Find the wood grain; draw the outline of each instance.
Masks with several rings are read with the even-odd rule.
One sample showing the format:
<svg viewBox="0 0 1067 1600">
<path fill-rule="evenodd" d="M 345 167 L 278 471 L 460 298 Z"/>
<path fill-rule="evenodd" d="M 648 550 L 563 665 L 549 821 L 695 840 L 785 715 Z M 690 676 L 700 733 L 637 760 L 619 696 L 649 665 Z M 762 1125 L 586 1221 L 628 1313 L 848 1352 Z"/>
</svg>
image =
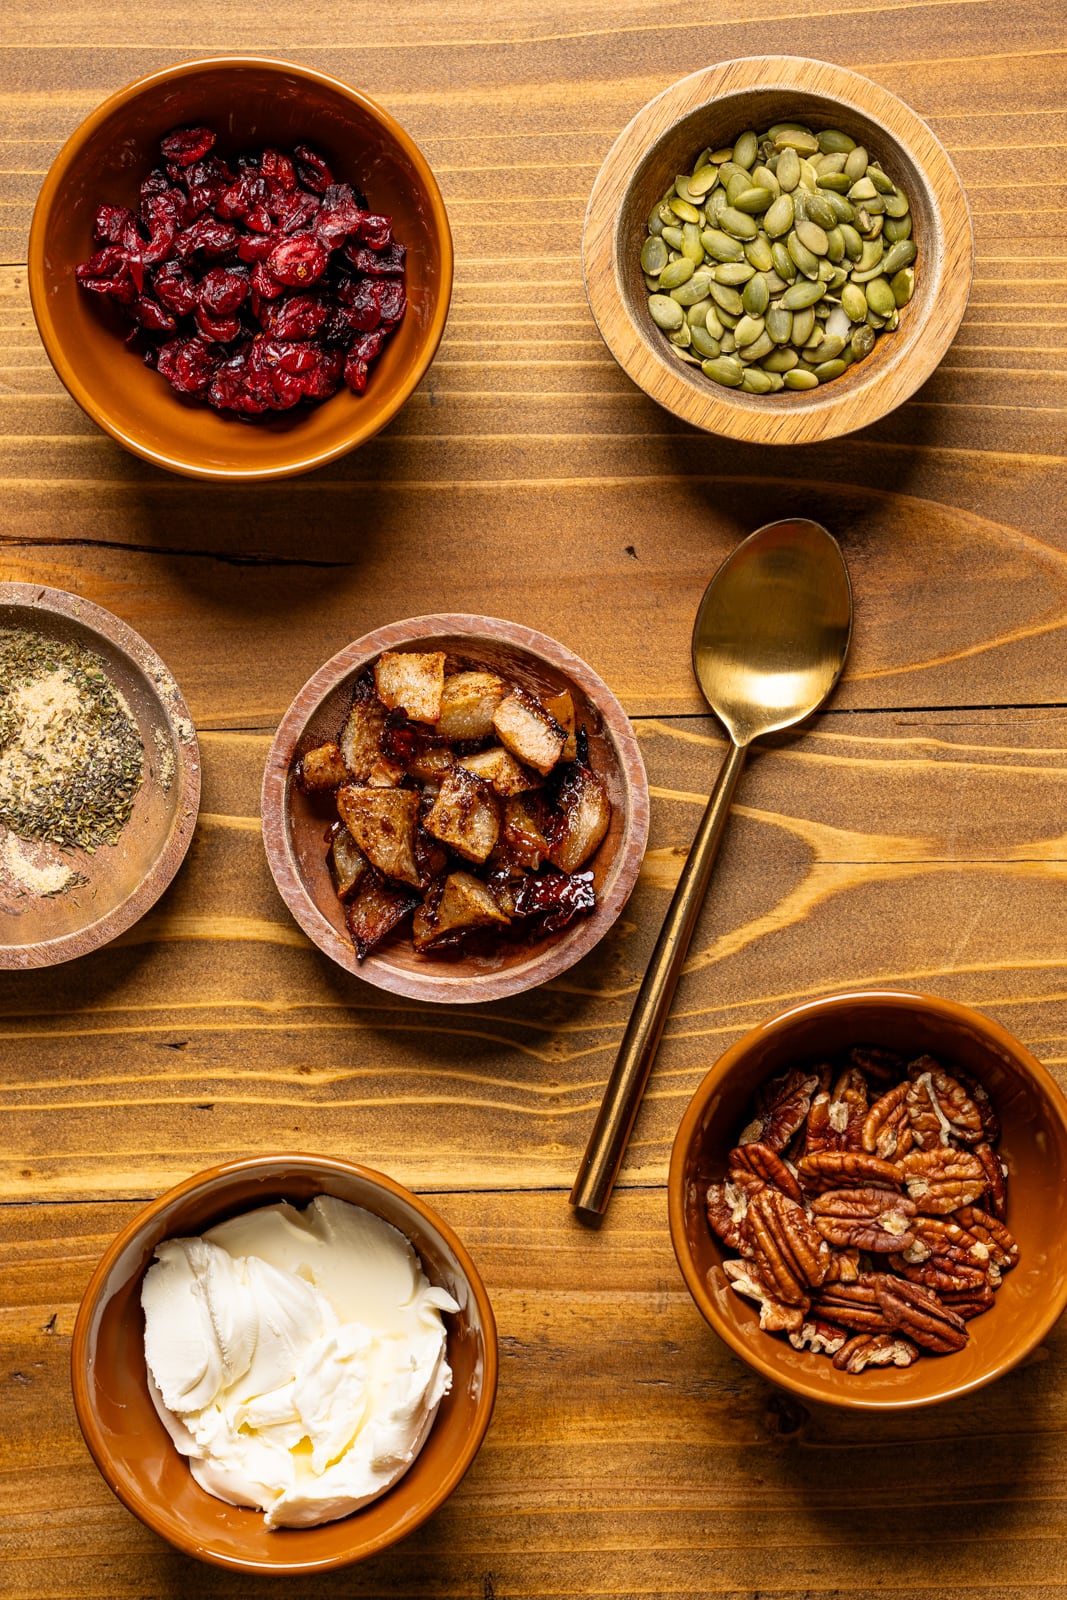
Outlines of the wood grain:
<svg viewBox="0 0 1067 1600">
<path fill-rule="evenodd" d="M 0 578 L 69 588 L 117 612 L 162 654 L 203 731 L 204 805 L 189 859 L 151 915 L 111 947 L 47 974 L 0 974 L 2 1384 L 0 1592 L 25 1600 L 259 1596 L 263 1586 L 185 1562 L 114 1502 L 76 1435 L 66 1368 L 74 1308 L 95 1262 L 136 1203 L 223 1156 L 287 1145 L 363 1158 L 430 1196 L 484 1271 L 501 1329 L 502 1374 L 495 1422 L 476 1464 L 450 1504 L 390 1560 L 286 1588 L 298 1600 L 335 1596 L 532 1600 L 577 1595 L 863 1600 L 1063 1600 L 1067 1593 L 1065 1324 L 1027 1366 L 965 1404 L 886 1422 L 801 1411 L 731 1358 L 698 1316 L 670 1254 L 663 1183 L 673 1130 L 704 1068 L 747 1027 L 796 998 L 869 982 L 912 986 L 977 1004 L 1011 1029 L 1067 1084 L 1067 954 L 1063 939 L 1067 682 L 1067 211 L 1063 164 L 1067 19 L 1058 0 L 917 0 L 871 9 L 865 0 L 752 0 L 712 15 L 686 1 L 410 0 L 403 8 L 236 0 L 114 8 L 8 0 L 0 82 Z M 409 129 L 439 178 L 457 246 L 453 308 L 434 367 L 390 427 L 362 450 L 296 484 L 242 491 L 185 483 L 127 455 L 87 421 L 52 374 L 29 313 L 24 248 L 34 200 L 52 159 L 73 128 L 114 89 L 155 67 L 238 48 L 293 57 L 364 88 Z M 636 723 L 652 786 L 652 834 L 640 884 L 610 940 L 550 988 L 464 1013 L 396 1000 L 331 967 L 292 923 L 268 876 L 259 835 L 258 788 L 273 728 L 319 663 L 373 627 L 434 609 L 503 615 L 561 639 L 608 682 Z M 600 341 L 581 286 L 580 242 L 585 203 L 606 151 L 639 106 L 687 71 L 768 49 L 832 60 L 871 77 L 927 120 L 961 174 L 974 220 L 975 278 L 964 322 L 938 369 L 906 405 L 846 441 L 784 450 L 711 439 L 678 422 L 631 385 Z M 722 749 L 690 678 L 689 635 L 698 598 L 717 563 L 752 528 L 791 512 L 824 522 L 842 541 L 858 601 L 852 655 L 830 711 L 800 736 L 770 743 L 752 760 L 622 1181 L 600 1235 L 576 1228 L 565 1199 L 637 983 Z"/>
</svg>

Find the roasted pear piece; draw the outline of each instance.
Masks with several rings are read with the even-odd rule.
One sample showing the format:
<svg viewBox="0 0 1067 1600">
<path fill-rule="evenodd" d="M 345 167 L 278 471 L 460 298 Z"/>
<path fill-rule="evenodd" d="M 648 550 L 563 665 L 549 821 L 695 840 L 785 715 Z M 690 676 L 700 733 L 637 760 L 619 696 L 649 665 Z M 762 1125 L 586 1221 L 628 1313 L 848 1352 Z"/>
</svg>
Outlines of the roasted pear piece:
<svg viewBox="0 0 1067 1600">
<path fill-rule="evenodd" d="M 329 856 L 330 865 L 338 898 L 343 900 L 349 897 L 369 868 L 369 863 L 345 826 L 338 821 L 331 842 Z"/>
<path fill-rule="evenodd" d="M 573 697 L 569 690 L 565 690 L 555 695 L 541 697 L 541 702 L 545 710 L 564 730 L 567 737 L 563 748 L 561 760 L 570 761 L 576 759 L 577 749 L 575 731 L 575 711 Z"/>
<path fill-rule="evenodd" d="M 297 777 L 300 787 L 309 792 L 329 791 L 337 788 L 348 781 L 349 777 L 339 746 L 333 742 L 328 742 L 305 753 L 299 763 Z"/>
<path fill-rule="evenodd" d="M 385 652 L 375 664 L 374 671 L 378 697 L 389 710 L 402 710 L 412 720 L 435 725 L 441 716 L 445 658 L 444 652 Z"/>
<path fill-rule="evenodd" d="M 556 796 L 556 812 L 549 831 L 550 860 L 565 872 L 573 872 L 594 853 L 606 834 L 611 819 L 611 807 L 603 784 L 588 764 L 587 745 L 584 732 L 578 743 L 578 760 L 567 765 L 560 780 Z"/>
<path fill-rule="evenodd" d="M 375 868 L 385 876 L 416 887 L 420 886 L 421 878 L 415 854 L 415 846 L 419 807 L 419 795 L 413 790 L 365 787 L 349 783 L 337 791 L 338 811 L 355 842 Z"/>
<path fill-rule="evenodd" d="M 481 739 L 491 734 L 493 713 L 507 692 L 507 684 L 495 674 L 485 671 L 466 671 L 446 676 L 443 687 L 440 714 L 436 725 L 438 733 L 451 740 L 466 741 Z"/>
<path fill-rule="evenodd" d="M 533 696 L 521 688 L 516 688 L 501 701 L 493 714 L 492 724 L 502 744 L 519 760 L 545 776 L 553 769 L 559 760 L 567 740 L 567 733 Z"/>
<path fill-rule="evenodd" d="M 470 873 L 461 870 L 449 874 L 442 884 L 434 885 L 415 914 L 413 925 L 413 939 L 417 951 L 455 941 L 466 931 L 494 925 L 507 926 L 509 920 L 486 885 Z"/>
<path fill-rule="evenodd" d="M 500 829 L 499 811 L 491 787 L 464 767 L 457 765 L 447 772 L 424 824 L 426 831 L 470 861 L 479 862 L 486 860 L 496 844 Z"/>
<path fill-rule="evenodd" d="M 380 738 L 386 716 L 385 709 L 375 696 L 369 677 L 357 681 L 352 707 L 339 740 L 342 757 L 349 776 L 363 783 L 381 754 Z"/>
<path fill-rule="evenodd" d="M 503 839 L 512 860 L 520 867 L 536 870 L 548 856 L 549 845 L 544 833 L 540 806 L 537 797 L 520 795 L 507 798 L 504 809 Z"/>
<path fill-rule="evenodd" d="M 540 786 L 541 779 L 528 771 L 505 749 L 498 746 L 460 759 L 459 764 L 488 782 L 497 794 L 505 797 L 525 792 Z"/>
<path fill-rule="evenodd" d="M 351 899 L 345 904 L 345 920 L 358 960 L 362 961 L 371 950 L 409 915 L 419 904 L 419 896 L 412 889 L 385 882 L 377 872 L 372 869 L 367 871 Z"/>
</svg>

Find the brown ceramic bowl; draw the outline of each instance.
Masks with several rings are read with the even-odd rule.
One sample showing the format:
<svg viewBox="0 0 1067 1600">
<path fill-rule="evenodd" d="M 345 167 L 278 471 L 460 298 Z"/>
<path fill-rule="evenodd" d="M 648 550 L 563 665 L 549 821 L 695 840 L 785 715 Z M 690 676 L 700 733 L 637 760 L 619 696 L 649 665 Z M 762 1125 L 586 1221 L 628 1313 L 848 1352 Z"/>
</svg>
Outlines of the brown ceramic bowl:
<svg viewBox="0 0 1067 1600">
<path fill-rule="evenodd" d="M 449 1497 L 472 1462 L 489 1425 L 495 1398 L 498 1358 L 493 1310 L 477 1269 L 455 1234 L 422 1200 L 383 1174 L 340 1159 L 279 1153 L 233 1162 L 190 1177 L 142 1210 L 112 1242 L 92 1276 L 77 1315 L 72 1342 L 72 1380 L 75 1409 L 89 1450 L 110 1489 L 149 1527 L 185 1553 L 226 1568 L 269 1574 L 297 1574 L 347 1565 L 380 1552 L 418 1527 Z M 160 1422 L 147 1387 L 140 1286 L 157 1245 L 165 1239 L 197 1234 L 229 1217 L 283 1199 L 302 1207 L 322 1193 L 337 1197 L 382 1216 L 410 1240 L 430 1281 L 451 1293 L 462 1309 L 447 1318 L 447 1349 L 454 1382 L 412 1467 L 380 1498 L 348 1517 L 313 1528 L 268 1530 L 259 1512 L 226 1504 L 200 1488 Z"/>
<path fill-rule="evenodd" d="M 281 722 L 266 764 L 262 795 L 263 836 L 272 874 L 293 916 L 316 945 L 339 964 L 377 986 L 422 1001 L 477 1003 L 515 994 L 559 975 L 592 949 L 616 920 L 636 881 L 647 840 L 649 800 L 643 761 L 628 719 L 606 684 L 582 661 L 555 640 L 519 624 L 481 616 L 442 614 L 415 618 L 374 630 L 333 657 L 304 686 Z M 407 925 L 358 963 L 326 863 L 325 829 L 337 813 L 331 798 L 305 795 L 292 781 L 296 761 L 309 749 L 336 738 L 350 708 L 354 679 L 385 650 L 443 650 L 470 666 L 489 669 L 533 692 L 571 690 L 579 726 L 587 728 L 592 766 L 605 785 L 613 808 L 608 834 L 585 868 L 593 868 L 596 909 L 558 933 L 518 944 L 503 940 L 490 954 L 415 954 Z"/>
<path fill-rule="evenodd" d="M 583 235 L 583 267 L 590 306 L 608 348 L 633 381 L 671 413 L 706 431 L 758 443 L 809 443 L 847 433 L 877 420 L 910 396 L 930 376 L 956 334 L 969 298 L 974 244 L 965 192 L 947 153 L 926 124 L 900 100 L 870 80 L 836 65 L 794 57 L 769 55 L 725 62 L 681 78 L 644 106 L 621 133 L 605 159 L 590 195 Z M 813 390 L 758 396 L 724 388 L 674 356 L 665 336 L 652 321 L 639 258 L 649 214 L 680 173 L 689 172 L 699 151 L 734 143 L 741 132 L 791 118 L 820 130 L 835 126 L 862 143 L 909 195 L 917 252 L 915 292 L 895 332 L 879 338 L 871 355 L 841 376 Z"/>
<path fill-rule="evenodd" d="M 679 1265 L 698 1309 L 714 1330 L 758 1373 L 807 1400 L 870 1410 L 906 1409 L 958 1398 L 994 1380 L 1026 1357 L 1046 1336 L 1067 1304 L 1067 1100 L 1044 1067 L 1008 1032 L 981 1013 L 943 999 L 907 993 L 875 991 L 836 995 L 799 1005 L 752 1030 L 722 1056 L 702 1082 L 683 1117 L 673 1148 L 668 1187 L 670 1230 Z M 991 1094 L 1003 1127 L 999 1151 L 1009 1170 L 1007 1224 L 1020 1244 L 1020 1262 L 1005 1275 L 992 1310 L 968 1323 L 969 1341 L 963 1350 L 949 1355 L 925 1355 L 910 1368 L 868 1369 L 856 1376 L 836 1371 L 828 1357 L 795 1350 L 784 1337 L 759 1330 L 758 1309 L 731 1289 L 721 1267 L 729 1254 L 709 1230 L 704 1208 L 707 1185 L 725 1175 L 727 1152 L 736 1144 L 754 1089 L 787 1065 L 814 1062 L 858 1044 L 880 1045 L 911 1056 L 928 1052 L 952 1070 L 953 1062 L 979 1080 Z"/>
<path fill-rule="evenodd" d="M 371 438 L 395 415 L 428 369 L 442 335 L 451 294 L 453 255 L 447 215 L 436 181 L 413 140 L 386 111 L 357 90 L 312 69 L 265 58 L 235 56 L 189 62 L 159 71 L 126 87 L 102 104 L 71 136 L 48 172 L 36 206 L 29 241 L 29 282 L 32 307 L 49 359 L 72 396 L 89 416 L 129 450 L 162 467 L 199 478 L 233 482 L 285 477 L 319 467 Z M 374 365 L 366 393 L 358 397 L 345 389 L 297 417 L 277 412 L 250 424 L 218 414 L 205 404 L 182 399 L 123 342 L 130 326 L 111 303 L 78 287 L 72 269 L 91 254 L 93 213 L 101 202 L 137 206 L 140 181 L 158 163 L 160 138 L 177 126 L 202 123 L 215 129 L 223 156 L 307 142 L 328 160 L 338 178 L 360 186 L 374 209 L 393 217 L 396 235 L 406 246 L 407 313 Z"/>
<path fill-rule="evenodd" d="M 86 878 L 84 885 L 45 898 L 10 882 L 0 861 L 0 969 L 26 969 L 53 965 L 93 951 L 127 929 L 150 909 L 177 873 L 192 840 L 200 798 L 200 760 L 196 734 L 181 692 L 166 666 L 143 639 L 111 613 L 77 595 L 32 584 L 0 583 L 0 627 L 37 632 L 49 639 L 80 645 L 101 657 L 113 685 L 125 699 L 139 731 L 145 752 L 145 775 L 130 818 L 114 846 L 102 846 L 93 854 L 76 848 L 63 853 L 63 861 Z"/>
</svg>

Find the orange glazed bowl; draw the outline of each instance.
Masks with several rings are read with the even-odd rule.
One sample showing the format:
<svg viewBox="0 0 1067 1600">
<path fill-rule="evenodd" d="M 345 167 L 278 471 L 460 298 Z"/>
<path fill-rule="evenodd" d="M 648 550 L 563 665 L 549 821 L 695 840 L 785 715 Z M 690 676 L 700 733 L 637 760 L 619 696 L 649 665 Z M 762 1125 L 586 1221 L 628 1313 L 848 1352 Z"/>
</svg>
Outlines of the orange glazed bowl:
<svg viewBox="0 0 1067 1600">
<path fill-rule="evenodd" d="M 109 1487 L 146 1525 L 184 1553 L 231 1570 L 272 1575 L 320 1572 L 356 1562 L 385 1550 L 430 1517 L 456 1488 L 478 1451 L 489 1424 L 495 1399 L 498 1359 L 493 1309 L 477 1269 L 458 1238 L 424 1201 L 385 1175 L 340 1159 L 293 1154 L 274 1154 L 228 1163 L 188 1178 L 139 1212 L 109 1246 L 89 1282 L 76 1319 L 72 1343 L 72 1385 L 76 1413 L 89 1450 Z M 259 1511 L 230 1505 L 201 1489 L 161 1423 L 149 1394 L 140 1286 L 158 1245 L 166 1239 L 199 1234 L 225 1219 L 284 1199 L 301 1208 L 323 1193 L 364 1208 L 394 1226 L 410 1241 L 431 1284 L 447 1289 L 461 1310 L 446 1314 L 447 1353 L 454 1380 L 412 1465 L 382 1496 L 347 1517 L 313 1527 L 269 1530 Z"/>
<path fill-rule="evenodd" d="M 29 240 L 29 285 L 33 312 L 49 359 L 71 395 L 91 418 L 126 448 L 159 466 L 200 479 L 233 482 L 287 477 L 322 466 L 368 440 L 389 422 L 425 375 L 440 342 L 451 296 L 453 253 L 448 220 L 436 180 L 413 140 L 385 110 L 357 90 L 312 69 L 266 58 L 236 56 L 183 63 L 142 78 L 106 100 L 68 139 L 45 178 L 35 209 Z M 176 127 L 203 124 L 217 133 L 216 152 L 226 158 L 307 143 L 328 161 L 336 178 L 361 188 L 372 210 L 392 217 L 396 238 L 406 246 L 407 311 L 371 367 L 367 390 L 358 397 L 343 384 L 329 400 L 291 412 L 270 412 L 249 422 L 218 413 L 203 401 L 184 398 L 124 344 L 131 325 L 110 300 L 79 287 L 73 268 L 92 255 L 94 211 L 104 203 L 138 208 L 140 183 L 160 163 L 159 140 Z"/>
<path fill-rule="evenodd" d="M 751 1030 L 716 1062 L 697 1090 L 684 1115 L 674 1143 L 668 1182 L 669 1223 L 674 1249 L 689 1291 L 707 1322 L 751 1368 L 805 1400 L 867 1410 L 901 1410 L 965 1396 L 1010 1370 L 1040 1345 L 1067 1305 L 1067 1100 L 1046 1069 L 1004 1028 L 975 1010 L 944 999 L 908 993 L 875 991 L 840 994 L 798 1005 Z M 1019 1262 L 1004 1274 L 991 1309 L 967 1322 L 968 1341 L 962 1350 L 942 1355 L 923 1352 L 911 1367 L 869 1367 L 857 1374 L 836 1370 L 828 1356 L 795 1349 L 784 1335 L 760 1330 L 758 1307 L 733 1290 L 723 1270 L 723 1260 L 736 1258 L 710 1230 L 704 1207 L 709 1184 L 726 1176 L 728 1152 L 738 1144 L 756 1088 L 787 1067 L 816 1065 L 857 1045 L 884 1047 L 911 1059 L 924 1053 L 935 1057 L 950 1073 L 958 1067 L 986 1088 L 1003 1127 L 997 1153 L 1008 1170 L 1006 1224 L 1019 1243 Z"/>
</svg>

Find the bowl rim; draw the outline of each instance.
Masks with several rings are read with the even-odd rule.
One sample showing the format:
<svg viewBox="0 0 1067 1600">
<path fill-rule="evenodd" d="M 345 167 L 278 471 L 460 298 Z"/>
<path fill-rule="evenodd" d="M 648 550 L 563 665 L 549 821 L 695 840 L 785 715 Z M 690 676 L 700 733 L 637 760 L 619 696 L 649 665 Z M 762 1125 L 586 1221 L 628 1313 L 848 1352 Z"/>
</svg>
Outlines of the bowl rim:
<svg viewBox="0 0 1067 1600">
<path fill-rule="evenodd" d="M 454 248 L 448 216 L 436 177 L 412 137 L 388 111 L 365 93 L 321 70 L 277 57 L 242 53 L 189 59 L 142 76 L 111 94 L 71 133 L 52 162 L 36 200 L 29 233 L 27 268 L 31 309 L 49 360 L 71 397 L 94 422 L 126 449 L 152 464 L 203 482 L 265 482 L 301 474 L 331 463 L 373 437 L 393 419 L 429 369 L 441 341 L 450 305 L 454 274 Z M 66 355 L 52 321 L 45 267 L 46 223 L 61 186 L 86 139 L 120 109 L 155 87 L 186 77 L 219 75 L 242 67 L 289 73 L 352 102 L 378 122 L 403 151 L 418 175 L 439 242 L 441 261 L 441 290 L 426 328 L 423 345 L 379 418 L 361 422 L 342 440 L 310 453 L 299 449 L 299 428 L 285 437 L 298 442 L 288 459 L 272 466 L 206 466 L 176 453 L 146 445 L 113 422 L 79 378 Z"/>
<path fill-rule="evenodd" d="M 325 1571 L 363 1561 L 405 1538 L 437 1511 L 458 1485 L 475 1458 L 487 1432 L 495 1404 L 499 1367 L 498 1337 L 492 1305 L 480 1273 L 462 1242 L 447 1222 L 418 1195 L 384 1173 L 343 1158 L 282 1151 L 241 1158 L 190 1175 L 139 1210 L 111 1241 L 93 1272 L 81 1299 L 72 1334 L 70 1361 L 71 1386 L 76 1416 L 86 1445 L 104 1481 L 125 1507 L 168 1543 L 190 1555 L 227 1570 L 282 1576 Z M 406 1521 L 402 1530 L 377 1537 L 355 1555 L 347 1553 L 325 1559 L 270 1562 L 239 1559 L 213 1551 L 190 1534 L 187 1544 L 177 1544 L 173 1530 L 162 1526 L 153 1502 L 110 1471 L 110 1456 L 90 1398 L 88 1341 L 91 1323 L 104 1298 L 106 1281 L 120 1257 L 156 1217 L 206 1185 L 280 1166 L 317 1176 L 337 1173 L 367 1181 L 413 1207 L 454 1254 L 469 1285 L 484 1331 L 483 1375 L 472 1426 L 434 1491 Z M 288 1529 L 288 1535 L 315 1530 Z M 284 1191 L 285 1179 L 279 1179 L 276 1188 Z"/>
<path fill-rule="evenodd" d="M 1067 1275 L 1058 1293 L 1051 1297 L 1031 1336 L 1019 1342 L 1007 1358 L 974 1379 L 931 1395 L 878 1400 L 851 1393 L 826 1392 L 801 1377 L 784 1372 L 762 1353 L 762 1346 L 742 1338 L 731 1322 L 724 1318 L 707 1291 L 686 1244 L 685 1164 L 708 1098 L 717 1086 L 758 1042 L 788 1032 L 797 1020 L 813 1013 L 830 1014 L 848 1009 L 857 1002 L 873 1002 L 901 1012 L 918 1009 L 947 1022 L 964 1023 L 1026 1069 L 1054 1115 L 1067 1132 L 1067 1097 L 1042 1063 L 1002 1025 L 969 1005 L 936 996 L 905 990 L 873 989 L 835 992 L 798 1003 L 751 1028 L 718 1058 L 696 1089 L 684 1113 L 673 1144 L 668 1175 L 668 1222 L 674 1253 L 689 1292 L 705 1321 L 736 1355 L 767 1380 L 817 1404 L 878 1413 L 907 1411 L 959 1399 L 988 1385 L 1018 1365 L 1038 1346 L 1067 1307 Z"/>
<path fill-rule="evenodd" d="M 0 586 L 0 610 L 10 607 L 67 619 L 116 647 L 157 700 L 172 736 L 175 753 L 175 780 L 178 784 L 171 824 L 153 864 L 122 901 L 94 922 L 57 937 L 24 945 L 0 945 L 0 971 L 47 968 L 89 953 L 123 933 L 148 912 L 175 877 L 192 843 L 201 799 L 201 759 L 196 731 L 184 698 L 170 670 L 145 639 L 113 613 L 75 593 L 36 584 L 2 582 Z"/>
<path fill-rule="evenodd" d="M 550 636 L 506 619 L 462 613 L 433 613 L 389 624 L 367 633 L 328 659 L 301 688 L 280 722 L 265 765 L 261 797 L 262 834 L 268 863 L 279 892 L 298 925 L 319 949 L 347 971 L 380 988 L 413 999 L 454 1004 L 478 1004 L 524 992 L 562 974 L 595 947 L 617 919 L 637 881 L 648 837 L 649 793 L 643 758 L 629 719 L 609 686 L 579 657 Z M 467 635 L 474 641 L 502 642 L 543 659 L 573 680 L 594 704 L 617 752 L 617 765 L 629 809 L 629 822 L 612 866 L 612 881 L 604 887 L 593 914 L 579 923 L 565 943 L 557 942 L 529 961 L 498 972 L 449 976 L 441 971 L 397 970 L 372 952 L 362 963 L 305 891 L 288 823 L 290 762 L 288 754 L 323 701 L 340 683 L 386 650 L 434 638 Z"/>
<path fill-rule="evenodd" d="M 873 79 L 830 62 L 792 55 L 738 57 L 695 71 L 667 86 L 639 109 L 614 140 L 593 182 L 582 229 L 582 274 L 589 307 L 608 350 L 630 379 L 672 414 L 706 432 L 754 443 L 806 444 L 834 438 L 877 421 L 904 402 L 930 377 L 957 333 L 969 300 L 974 268 L 973 226 L 966 192 L 952 159 L 931 128 L 909 105 Z M 887 384 L 888 368 L 872 371 L 861 385 L 834 393 L 834 384 L 791 396 L 789 409 L 760 406 L 768 397 L 746 395 L 708 383 L 709 394 L 681 381 L 682 373 L 640 336 L 627 310 L 618 248 L 622 209 L 617 201 L 654 144 L 682 118 L 711 101 L 743 96 L 756 90 L 792 92 L 843 104 L 882 124 L 889 139 L 905 150 L 932 192 L 935 229 L 928 267 L 952 298 L 951 315 L 940 319 L 895 367 L 897 382 Z M 946 231 L 943 219 L 951 210 L 963 226 Z"/>
</svg>

